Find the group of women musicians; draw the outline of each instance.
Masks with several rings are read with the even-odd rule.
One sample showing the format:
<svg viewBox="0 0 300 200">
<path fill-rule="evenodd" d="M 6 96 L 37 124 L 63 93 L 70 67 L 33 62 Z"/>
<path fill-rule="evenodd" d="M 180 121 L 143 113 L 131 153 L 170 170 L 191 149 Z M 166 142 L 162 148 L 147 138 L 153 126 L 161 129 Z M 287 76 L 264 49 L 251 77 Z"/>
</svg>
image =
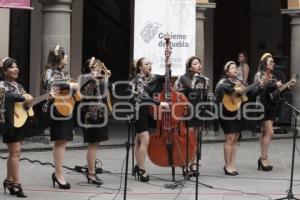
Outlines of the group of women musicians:
<svg viewBox="0 0 300 200">
<path fill-rule="evenodd" d="M 50 50 L 45 70 L 42 76 L 41 86 L 44 94 L 49 94 L 47 99 L 42 108 L 43 112 L 54 115 L 50 117 L 50 133 L 51 141 L 54 141 L 53 154 L 55 169 L 52 175 L 53 188 L 57 184 L 60 189 L 70 189 L 70 185 L 66 180 L 62 169 L 67 142 L 73 140 L 73 124 L 72 119 L 59 120 L 60 117 L 65 117 L 53 105 L 56 97 L 64 90 L 75 91 L 80 91 L 82 95 L 81 102 L 88 102 L 87 106 L 82 106 L 81 115 L 83 124 L 84 142 L 89 144 L 86 157 L 88 169 L 86 176 L 87 181 L 92 184 L 100 185 L 104 182 L 95 174 L 95 164 L 97 147 L 100 142 L 108 139 L 108 126 L 100 127 L 85 126 L 85 124 L 96 124 L 103 120 L 106 113 L 103 106 L 108 103 L 105 93 L 109 85 L 110 71 L 106 69 L 99 72 L 101 61 L 92 57 L 85 62 L 79 84 L 72 82 L 69 73 L 63 69 L 68 62 L 68 58 L 61 46 L 57 46 Z M 0 112 L 0 121 L 4 123 L 3 134 L 3 142 L 7 144 L 9 155 L 7 161 L 7 176 L 3 183 L 4 191 L 8 190 L 10 194 L 19 197 L 26 197 L 21 185 L 19 170 L 19 161 L 21 150 L 21 143 L 27 135 L 28 129 L 23 127 L 15 128 L 8 112 Z M 152 63 L 148 58 L 140 58 L 135 63 L 135 75 L 131 81 L 135 95 L 132 101 L 137 104 L 144 102 L 150 102 L 167 109 L 171 107 L 167 102 L 160 102 L 153 98 L 153 94 L 161 90 L 165 80 L 164 76 L 151 73 Z M 174 88 L 186 96 L 193 106 L 202 101 L 206 101 L 208 89 L 210 85 L 209 79 L 204 76 L 201 61 L 198 57 L 192 56 L 186 62 L 186 72 L 175 81 Z M 135 124 L 136 135 L 134 148 L 136 164 L 134 171 L 140 181 L 147 182 L 150 178 L 146 170 L 145 162 L 149 141 L 149 132 L 153 120 L 150 114 L 150 106 L 141 106 L 138 111 L 138 117 Z M 19 70 L 15 60 L 11 58 L 5 58 L 2 63 L 4 78 L 0 83 L 0 103 L 1 109 L 9 110 L 8 102 L 23 102 L 28 105 L 33 101 L 33 97 L 25 91 L 22 85 L 16 82 Z M 224 76 L 216 86 L 216 101 L 222 104 L 222 98 L 224 94 L 242 93 L 234 84 L 238 83 L 247 84 L 249 68 L 247 64 L 247 58 L 245 53 L 239 53 L 239 66 L 233 61 L 227 62 L 224 67 Z M 225 162 L 224 169 L 225 174 L 233 176 L 238 175 L 235 163 L 237 143 L 239 136 L 244 128 L 242 119 L 225 120 L 220 117 L 219 120 L 225 134 L 224 155 Z M 261 122 L 261 155 L 258 161 L 258 168 L 267 171 L 272 170 L 268 156 L 268 149 L 273 133 L 272 121 L 274 117 L 269 110 L 265 110 L 265 115 Z M 282 86 L 281 82 L 276 80 L 272 73 L 274 62 L 271 54 L 267 53 L 261 57 L 259 70 L 254 79 L 260 86 L 251 94 L 259 96 L 262 87 L 270 87 L 277 88 Z M 192 161 L 184 173 L 189 176 L 198 176 L 196 161 Z M 189 129 L 194 130 L 201 126 L 201 121 L 195 117 L 185 122 Z M 234 114 L 224 109 L 224 116 L 230 116 Z M 266 80 L 270 83 L 265 84 Z"/>
</svg>

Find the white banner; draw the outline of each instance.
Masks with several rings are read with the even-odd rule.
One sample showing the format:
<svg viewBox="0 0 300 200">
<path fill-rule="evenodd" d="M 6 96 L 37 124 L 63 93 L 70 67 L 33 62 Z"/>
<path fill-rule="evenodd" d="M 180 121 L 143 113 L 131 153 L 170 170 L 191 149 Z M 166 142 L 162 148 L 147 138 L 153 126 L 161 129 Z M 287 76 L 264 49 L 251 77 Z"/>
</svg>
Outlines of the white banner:
<svg viewBox="0 0 300 200">
<path fill-rule="evenodd" d="M 153 62 L 152 71 L 155 74 L 165 74 L 165 62 L 164 50 L 165 42 L 164 37 L 167 33 L 170 35 L 170 39 L 172 46 L 172 53 L 171 57 L 172 65 L 171 69 L 172 71 L 172 76 L 177 76 L 183 74 L 185 71 L 185 61 L 191 56 L 195 55 L 195 50 L 196 16 L 195 18 L 196 10 L 195 0 L 135 0 L 134 33 L 134 59 L 137 59 L 141 57 L 147 57 Z"/>
<path fill-rule="evenodd" d="M 31 0 L 0 0 L 0 7 L 3 8 L 8 8 L 25 9 L 34 9 L 31 6 Z"/>
</svg>

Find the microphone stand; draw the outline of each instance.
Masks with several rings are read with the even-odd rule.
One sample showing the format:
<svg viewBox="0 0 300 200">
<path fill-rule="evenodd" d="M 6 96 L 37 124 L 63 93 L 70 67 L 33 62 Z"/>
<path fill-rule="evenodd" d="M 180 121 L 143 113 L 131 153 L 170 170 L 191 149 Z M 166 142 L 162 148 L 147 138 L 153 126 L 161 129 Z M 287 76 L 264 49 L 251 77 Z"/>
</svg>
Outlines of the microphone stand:
<svg viewBox="0 0 300 200">
<path fill-rule="evenodd" d="M 196 156 L 197 162 L 196 161 L 197 168 L 197 172 L 195 188 L 195 199 L 198 200 L 198 192 L 199 184 L 200 184 L 208 188 L 212 188 L 212 186 L 203 183 L 199 183 L 199 174 L 200 176 L 199 169 L 199 160 L 201 160 L 202 156 L 202 141 L 203 137 L 202 132 L 205 125 L 205 118 L 206 110 L 205 106 L 202 105 L 200 108 L 199 114 L 200 118 L 202 113 L 203 117 L 203 118 L 201 122 L 201 125 L 198 124 L 197 137 L 197 152 Z M 201 89 L 200 93 L 200 97 L 198 102 L 204 102 L 203 100 L 205 99 L 204 96 L 205 89 Z"/>
<path fill-rule="evenodd" d="M 133 147 L 134 143 L 135 122 L 135 113 L 134 113 L 132 118 L 128 115 L 127 114 L 128 122 L 128 128 L 127 141 L 125 142 L 126 154 L 126 158 L 125 175 L 124 192 L 124 194 L 123 199 L 126 200 L 127 194 L 127 189 L 128 175 L 128 171 L 129 155 L 130 147 L 132 144 L 132 175 L 134 175 L 134 149 Z M 132 143 L 131 145 L 130 142 L 130 138 L 132 138 Z"/>
<path fill-rule="evenodd" d="M 293 184 L 294 165 L 295 153 L 296 142 L 296 138 L 298 134 L 297 123 L 297 117 L 299 116 L 300 112 L 300 110 L 290 104 L 286 101 L 285 101 L 284 105 L 286 105 L 293 111 L 294 117 L 294 130 L 293 139 L 292 156 L 291 173 L 290 181 L 290 185 L 287 196 L 282 198 L 276 199 L 277 200 L 281 200 L 285 199 L 292 200 L 300 200 L 300 199 L 294 197 L 292 190 Z"/>
</svg>

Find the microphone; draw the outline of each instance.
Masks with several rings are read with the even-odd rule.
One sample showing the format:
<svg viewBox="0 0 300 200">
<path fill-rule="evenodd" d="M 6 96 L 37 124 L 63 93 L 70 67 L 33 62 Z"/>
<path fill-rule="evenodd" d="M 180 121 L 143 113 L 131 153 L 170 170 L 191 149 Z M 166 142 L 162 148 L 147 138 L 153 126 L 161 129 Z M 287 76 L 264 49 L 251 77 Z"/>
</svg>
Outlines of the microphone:
<svg viewBox="0 0 300 200">
<path fill-rule="evenodd" d="M 284 105 L 286 105 L 290 107 L 295 113 L 297 115 L 299 115 L 300 114 L 300 110 L 295 107 L 286 101 L 285 101 Z"/>
</svg>

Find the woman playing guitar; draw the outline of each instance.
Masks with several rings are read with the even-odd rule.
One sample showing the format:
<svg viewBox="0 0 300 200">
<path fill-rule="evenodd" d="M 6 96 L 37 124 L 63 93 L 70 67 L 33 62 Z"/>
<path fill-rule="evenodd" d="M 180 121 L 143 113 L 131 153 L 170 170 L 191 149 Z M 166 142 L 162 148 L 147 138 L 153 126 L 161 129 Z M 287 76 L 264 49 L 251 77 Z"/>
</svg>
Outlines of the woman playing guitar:
<svg viewBox="0 0 300 200">
<path fill-rule="evenodd" d="M 209 86 L 209 79 L 202 74 L 203 69 L 200 58 L 196 57 L 197 56 L 192 56 L 187 60 L 186 65 L 186 71 L 184 75 L 178 77 L 173 87 L 178 91 L 182 93 L 188 98 L 190 102 L 193 106 L 192 110 L 196 108 L 197 104 L 203 102 L 207 100 L 207 94 Z M 202 125 L 201 121 L 195 115 L 192 119 L 186 122 L 187 128 L 189 126 L 190 132 L 197 133 L 197 129 Z M 195 160 L 189 167 L 190 171 L 183 173 L 186 174 L 189 176 L 197 176 L 197 172 L 196 167 L 197 165 Z M 199 113 L 201 117 L 203 113 Z"/>
<path fill-rule="evenodd" d="M 165 79 L 163 75 L 157 75 L 151 73 L 152 63 L 147 58 L 143 57 L 138 59 L 135 67 L 136 73 L 135 77 L 131 80 L 132 93 L 136 94 L 133 100 L 136 106 L 137 112 L 135 128 L 136 132 L 135 145 L 134 151 L 137 164 L 134 169 L 135 173 L 142 182 L 147 182 L 151 178 L 147 174 L 145 170 L 145 159 L 147 154 L 149 142 L 149 129 L 154 125 L 150 123 L 153 119 L 150 114 L 150 105 L 145 105 L 145 103 L 152 103 L 167 108 L 170 106 L 165 102 L 159 102 L 153 99 L 153 94 L 161 91 Z"/>
<path fill-rule="evenodd" d="M 108 128 L 107 123 L 103 124 L 108 117 L 108 113 L 107 104 L 108 87 L 109 83 L 108 80 L 111 74 L 109 70 L 106 69 L 101 61 L 92 57 L 86 61 L 82 69 L 81 82 L 80 80 L 81 94 L 84 96 L 82 102 L 86 104 L 81 107 L 81 119 L 82 127 L 84 135 L 84 142 L 90 143 L 88 144 L 87 159 L 88 171 L 86 177 L 89 183 L 97 185 L 103 184 L 103 180 L 102 180 L 96 175 L 95 168 L 96 154 L 99 143 L 103 141 L 108 140 Z"/>
<path fill-rule="evenodd" d="M 67 117 L 60 114 L 55 106 L 53 106 L 53 99 L 46 102 L 43 108 L 44 112 L 49 112 L 50 116 L 50 135 L 51 141 L 54 141 L 53 155 L 54 159 L 55 167 L 55 171 L 52 175 L 53 187 L 55 187 L 55 183 L 58 184 L 60 189 L 70 189 L 70 184 L 66 182 L 65 177 L 64 179 L 62 164 L 63 166 L 64 155 L 67 142 L 73 140 L 73 122 L 72 117 L 65 118 Z M 65 53 L 63 48 L 58 45 L 56 47 L 50 50 L 46 67 L 46 70 L 43 74 L 42 81 L 42 85 L 43 93 L 47 92 L 52 91 L 52 96 L 57 97 L 58 93 L 60 94 L 62 90 L 67 90 L 71 91 L 70 94 L 75 90 L 78 90 L 78 85 L 71 83 L 69 83 L 70 79 L 69 73 L 64 70 L 64 66 L 68 64 L 68 57 Z M 64 105 L 68 107 L 70 105 Z"/>
<path fill-rule="evenodd" d="M 237 142 L 241 132 L 243 128 L 243 121 L 241 117 L 238 113 L 242 106 L 236 111 L 232 112 L 226 109 L 222 101 L 223 97 L 225 94 L 229 95 L 242 94 L 242 91 L 234 85 L 242 83 L 237 78 L 238 72 L 236 63 L 232 61 L 228 61 L 224 67 L 225 77 L 219 81 L 216 87 L 216 100 L 218 104 L 219 108 L 219 114 L 220 112 L 219 121 L 221 126 L 222 126 L 225 136 L 224 153 L 225 165 L 223 169 L 226 175 L 234 176 L 238 175 L 238 171 L 236 169 L 235 162 L 237 147 Z"/>
<path fill-rule="evenodd" d="M 16 82 L 19 73 L 19 69 L 14 59 L 8 57 L 3 60 L 2 64 L 2 68 L 5 75 L 5 80 L 0 82 L 1 95 L 0 96 L 0 105 L 1 109 L 0 118 L 1 123 L 3 123 L 3 128 L 1 131 L 3 135 L 3 142 L 7 144 L 8 148 L 9 155 L 7 161 L 7 174 L 6 178 L 3 183 L 4 191 L 9 190 L 10 194 L 19 197 L 27 197 L 24 193 L 21 186 L 20 182 L 19 167 L 19 162 L 21 151 L 21 143 L 25 138 L 27 129 L 23 126 L 19 128 L 15 128 L 13 120 L 14 106 L 15 102 L 24 102 L 29 105 L 32 102 L 33 98 L 30 94 L 26 93 L 23 86 Z"/>
<path fill-rule="evenodd" d="M 261 122 L 261 134 L 260 141 L 261 151 L 261 155 L 258 161 L 258 170 L 262 169 L 264 171 L 272 171 L 273 167 L 270 163 L 268 157 L 268 151 L 271 141 L 273 133 L 273 121 L 275 117 L 276 112 L 268 107 L 266 104 L 269 103 L 264 100 L 267 94 L 279 88 L 283 85 L 281 81 L 277 81 L 272 72 L 274 68 L 274 59 L 270 53 L 266 53 L 261 56 L 259 70 L 255 76 L 255 82 L 263 82 L 264 87 L 261 89 L 259 98 L 261 103 L 265 106 L 265 110 L 264 117 Z"/>
</svg>

